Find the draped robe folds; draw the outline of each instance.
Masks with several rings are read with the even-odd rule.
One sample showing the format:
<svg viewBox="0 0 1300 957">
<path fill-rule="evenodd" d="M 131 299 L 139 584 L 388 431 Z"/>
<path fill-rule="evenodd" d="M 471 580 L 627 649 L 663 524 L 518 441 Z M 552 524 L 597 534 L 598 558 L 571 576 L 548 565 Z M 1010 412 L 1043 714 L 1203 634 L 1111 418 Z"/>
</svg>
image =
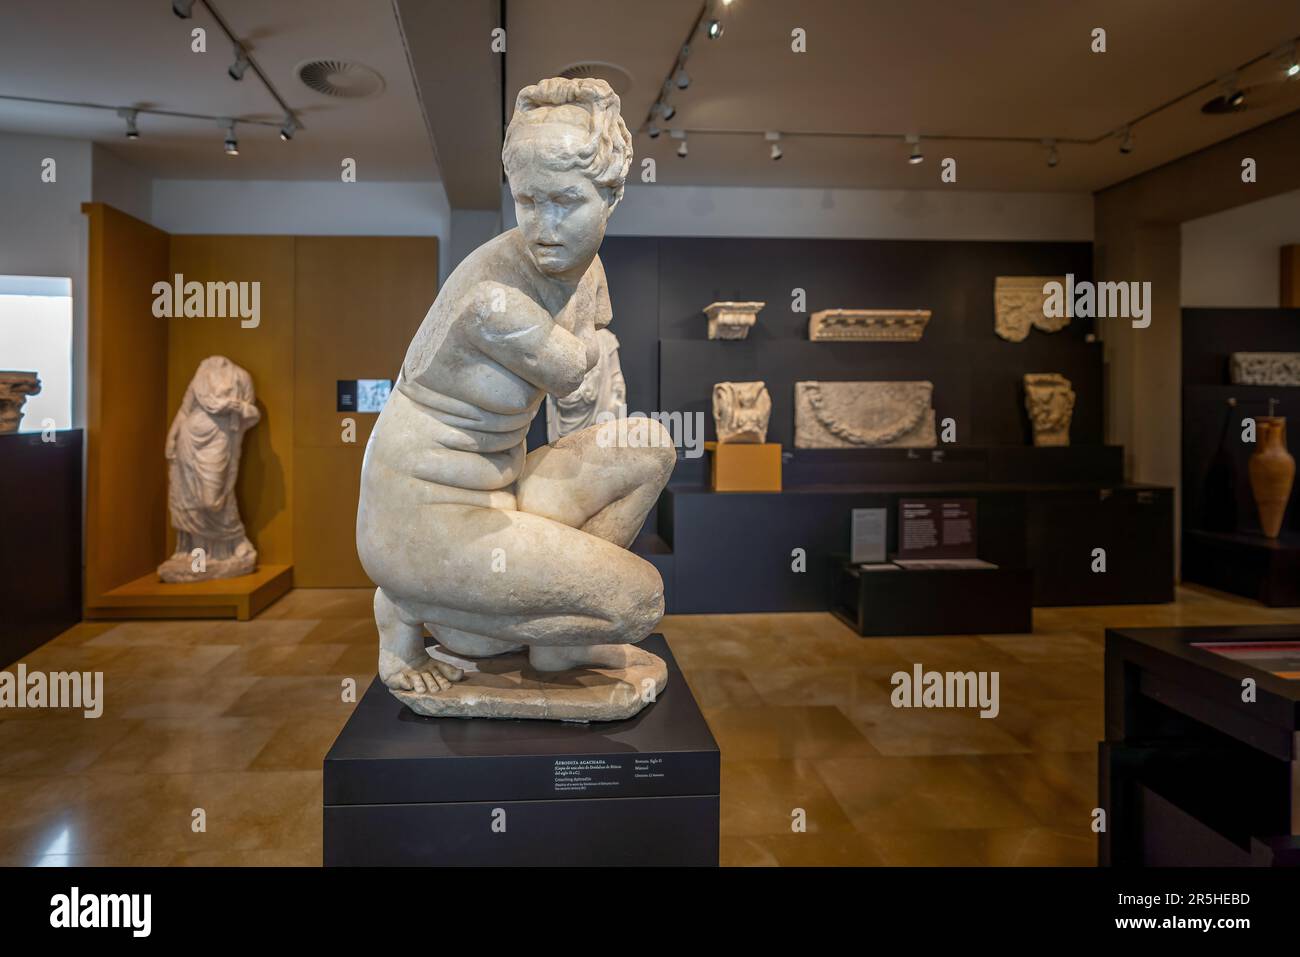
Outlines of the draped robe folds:
<svg viewBox="0 0 1300 957">
<path fill-rule="evenodd" d="M 234 488 L 238 475 L 243 433 L 259 421 L 251 376 L 225 357 L 214 356 L 203 360 L 188 388 L 167 437 L 166 457 L 169 462 L 169 512 L 177 537 L 175 552 L 158 570 L 166 581 L 186 581 L 251 573 L 256 568 L 256 551 L 247 538 L 239 513 Z M 193 568 L 192 550 L 203 548 L 207 568 L 201 571 Z"/>
</svg>

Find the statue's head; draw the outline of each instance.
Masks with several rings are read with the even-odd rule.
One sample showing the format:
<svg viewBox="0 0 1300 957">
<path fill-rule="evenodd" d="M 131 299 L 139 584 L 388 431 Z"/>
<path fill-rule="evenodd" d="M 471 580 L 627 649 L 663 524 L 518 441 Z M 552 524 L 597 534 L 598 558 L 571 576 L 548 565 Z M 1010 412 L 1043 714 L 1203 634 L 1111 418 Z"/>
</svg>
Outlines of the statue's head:
<svg viewBox="0 0 1300 957">
<path fill-rule="evenodd" d="M 632 159 L 631 137 L 620 115 L 620 100 L 604 80 L 551 78 L 519 91 L 515 112 L 506 132 L 502 158 L 516 207 L 517 220 L 530 257 L 539 270 L 555 277 L 582 273 L 598 252 L 609 215 L 622 197 L 625 178 Z"/>
</svg>

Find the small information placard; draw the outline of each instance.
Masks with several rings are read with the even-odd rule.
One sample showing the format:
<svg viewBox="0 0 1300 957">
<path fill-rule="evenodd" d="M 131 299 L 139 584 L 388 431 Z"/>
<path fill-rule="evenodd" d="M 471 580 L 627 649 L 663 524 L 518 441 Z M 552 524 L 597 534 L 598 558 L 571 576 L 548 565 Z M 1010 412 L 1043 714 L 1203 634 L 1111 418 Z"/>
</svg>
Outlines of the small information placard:
<svg viewBox="0 0 1300 957">
<path fill-rule="evenodd" d="M 337 380 L 337 399 L 336 412 L 378 413 L 382 410 L 392 389 L 392 379 L 359 379 L 357 380 Z"/>
<path fill-rule="evenodd" d="M 859 508 L 852 510 L 851 539 L 851 563 L 860 565 L 886 562 L 887 534 L 887 508 Z"/>
<path fill-rule="evenodd" d="M 900 513 L 898 558 L 902 560 L 929 559 L 977 559 L 976 520 L 976 499 L 961 499 L 904 499 L 899 502 Z"/>
</svg>

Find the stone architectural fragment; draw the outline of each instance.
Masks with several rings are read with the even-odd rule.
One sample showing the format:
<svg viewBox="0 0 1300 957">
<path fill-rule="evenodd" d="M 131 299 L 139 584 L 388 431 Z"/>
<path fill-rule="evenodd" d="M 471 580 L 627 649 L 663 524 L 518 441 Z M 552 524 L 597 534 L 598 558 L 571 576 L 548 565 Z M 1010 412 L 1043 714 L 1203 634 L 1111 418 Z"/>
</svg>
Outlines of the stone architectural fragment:
<svg viewBox="0 0 1300 957">
<path fill-rule="evenodd" d="M 17 432 L 24 416 L 23 407 L 28 397 L 41 393 L 41 384 L 37 373 L 30 371 L 4 370 L 0 372 L 0 433 Z"/>
<path fill-rule="evenodd" d="M 1041 373 L 1037 374 L 1025 374 L 1024 379 L 1026 408 L 1031 421 L 1035 446 L 1069 446 L 1069 432 L 1076 396 L 1068 379 L 1057 373 Z"/>
<path fill-rule="evenodd" d="M 933 383 L 927 381 L 898 382 L 796 382 L 795 429 L 795 447 L 800 448 L 909 447 L 930 448 L 936 446 L 935 414 L 932 404 Z"/>
<path fill-rule="evenodd" d="M 1300 387 L 1300 352 L 1240 352 L 1230 354 L 1230 380 L 1233 384 L 1292 387 Z"/>
<path fill-rule="evenodd" d="M 723 382 L 715 384 L 713 391 L 713 411 L 718 443 L 764 443 L 771 413 L 771 397 L 763 381 L 748 382 Z"/>
<path fill-rule="evenodd" d="M 724 301 L 711 303 L 703 308 L 708 318 L 708 338 L 712 340 L 717 339 L 734 340 L 746 338 L 751 327 L 755 325 L 758 312 L 765 306 L 765 302 L 744 301 Z"/>
<path fill-rule="evenodd" d="M 843 309 L 830 309 L 813 313 L 809 321 L 809 340 L 816 341 L 848 340 L 855 341 L 919 341 L 931 317 L 931 310 Z"/>
<path fill-rule="evenodd" d="M 1069 316 L 1064 314 L 1058 317 L 1046 315 L 1044 305 L 1047 295 L 1044 291 L 1046 283 L 1059 282 L 1064 287 L 1066 280 L 1065 276 L 1000 276 L 995 278 L 995 330 L 1002 339 L 1016 342 L 1023 341 L 1029 334 L 1031 327 L 1046 332 L 1056 332 L 1066 327 L 1070 321 Z"/>
</svg>

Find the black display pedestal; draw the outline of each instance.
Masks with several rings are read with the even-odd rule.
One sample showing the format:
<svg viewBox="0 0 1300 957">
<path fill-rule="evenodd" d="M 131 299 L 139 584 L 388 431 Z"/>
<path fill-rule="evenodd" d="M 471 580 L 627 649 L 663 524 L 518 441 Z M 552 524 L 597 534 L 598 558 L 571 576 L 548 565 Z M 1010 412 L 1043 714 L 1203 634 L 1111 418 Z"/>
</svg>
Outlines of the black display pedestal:
<svg viewBox="0 0 1300 957">
<path fill-rule="evenodd" d="M 1254 599 L 1274 608 L 1300 606 L 1300 535 L 1285 531 L 1275 540 L 1256 533 L 1186 530 L 1183 539 L 1183 579 Z"/>
<path fill-rule="evenodd" d="M 664 658 L 669 668 L 668 685 L 656 702 L 628 721 L 583 724 L 532 720 L 432 718 L 416 715 L 395 699 L 376 677 L 324 760 L 324 865 L 503 866 L 718 865 L 720 762 L 719 749 L 662 635 L 652 635 L 639 646 Z"/>
<path fill-rule="evenodd" d="M 994 568 L 863 570 L 840 557 L 834 561 L 834 588 L 831 611 L 862 636 L 930 635 L 994 633 L 1032 633 L 1033 572 L 1027 569 Z"/>
<path fill-rule="evenodd" d="M 1107 630 L 1105 666 L 1106 739 L 1099 748 L 1099 804 L 1106 812 L 1106 830 L 1099 834 L 1099 863 L 1120 866 L 1300 866 L 1300 682 L 1192 644 L 1251 645 L 1263 649 L 1280 642 L 1300 642 L 1300 624 L 1283 625 Z M 1246 678 L 1254 680 L 1254 700 L 1242 700 Z"/>
</svg>

